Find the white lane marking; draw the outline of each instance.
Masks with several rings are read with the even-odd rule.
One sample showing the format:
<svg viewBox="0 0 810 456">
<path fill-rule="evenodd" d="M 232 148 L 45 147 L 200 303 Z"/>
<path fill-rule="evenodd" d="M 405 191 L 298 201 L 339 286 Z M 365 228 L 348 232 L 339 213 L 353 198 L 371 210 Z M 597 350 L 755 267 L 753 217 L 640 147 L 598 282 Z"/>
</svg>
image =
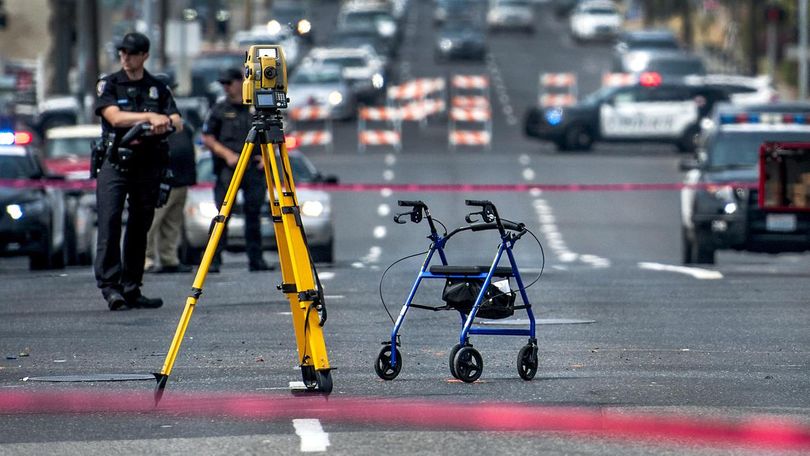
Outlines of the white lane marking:
<svg viewBox="0 0 810 456">
<path fill-rule="evenodd" d="M 495 92 L 498 99 L 502 106 L 502 110 L 505 118 L 508 125 L 512 126 L 517 125 L 518 120 L 514 113 L 514 109 L 511 104 L 511 101 L 506 88 L 503 82 L 502 76 L 494 58 L 491 53 L 487 53 L 486 58 L 486 65 L 489 72 L 494 83 Z"/>
<path fill-rule="evenodd" d="M 322 280 L 330 280 L 334 278 L 335 277 L 335 273 L 330 271 L 321 271 L 323 272 L 318 272 L 318 277 Z"/>
<path fill-rule="evenodd" d="M 387 153 L 384 160 L 385 165 L 390 167 L 391 166 L 395 165 L 397 160 L 395 155 L 391 153 Z"/>
<path fill-rule="evenodd" d="M 382 217 L 385 217 L 389 215 L 391 211 L 390 206 L 387 204 L 383 203 L 378 206 L 377 210 L 377 214 Z"/>
<path fill-rule="evenodd" d="M 386 187 L 387 188 L 382 188 L 380 191 L 381 196 L 385 198 L 392 196 L 393 192 L 391 189 Z"/>
<path fill-rule="evenodd" d="M 330 444 L 328 434 L 323 429 L 318 419 L 293 419 L 293 424 L 296 434 L 301 438 L 300 449 L 301 452 L 325 452 Z"/>
<path fill-rule="evenodd" d="M 536 198 L 533 203 L 534 208 L 540 224 L 540 230 L 545 238 L 545 243 L 562 263 L 572 263 L 578 261 L 595 268 L 608 268 L 611 264 L 610 260 L 595 255 L 587 254 L 579 254 L 571 251 L 566 244 L 556 224 L 556 218 L 553 213 L 552 209 L 545 199 L 540 198 Z"/>
<path fill-rule="evenodd" d="M 530 181 L 534 180 L 535 176 L 535 172 L 533 169 L 529 168 L 525 168 L 522 173 L 523 180 Z"/>
<path fill-rule="evenodd" d="M 386 227 L 384 226 L 376 226 L 373 231 L 373 235 L 375 239 L 380 239 L 385 237 L 387 233 Z"/>
<path fill-rule="evenodd" d="M 527 154 L 526 155 L 525 153 L 520 155 L 518 159 L 519 163 L 523 166 L 527 166 L 529 165 L 531 161 L 531 157 Z"/>
<path fill-rule="evenodd" d="M 637 265 L 642 269 L 679 273 L 689 275 L 700 280 L 716 280 L 724 278 L 723 274 L 717 271 L 699 268 L 670 265 L 650 262 L 641 262 Z"/>
<path fill-rule="evenodd" d="M 374 263 L 378 262 L 381 255 L 382 251 L 381 247 L 377 246 L 372 246 L 369 250 L 368 254 L 361 259 L 363 264 Z"/>
<path fill-rule="evenodd" d="M 386 181 L 390 181 L 394 179 L 395 175 L 394 171 L 389 169 L 386 169 L 383 173 L 383 179 Z"/>
</svg>

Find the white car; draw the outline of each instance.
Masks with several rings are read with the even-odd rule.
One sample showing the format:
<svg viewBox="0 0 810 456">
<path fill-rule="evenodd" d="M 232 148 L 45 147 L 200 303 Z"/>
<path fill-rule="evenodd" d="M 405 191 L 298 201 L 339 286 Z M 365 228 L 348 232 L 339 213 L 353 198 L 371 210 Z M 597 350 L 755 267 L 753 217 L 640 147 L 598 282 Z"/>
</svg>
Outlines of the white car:
<svg viewBox="0 0 810 456">
<path fill-rule="evenodd" d="M 535 22 L 534 5 L 532 1 L 528 0 L 491 0 L 488 12 L 486 18 L 487 24 L 490 30 L 522 30 L 528 33 L 534 33 L 535 29 Z"/>
<path fill-rule="evenodd" d="M 333 65 L 327 65 L 304 62 L 290 78 L 288 91 L 289 109 L 310 106 L 328 107 L 330 112 L 329 116 L 333 119 L 347 120 L 355 117 L 357 112 L 357 97 L 345 78 L 340 67 Z"/>
<path fill-rule="evenodd" d="M 578 41 L 597 40 L 608 40 L 616 38 L 621 30 L 623 21 L 621 13 L 617 9 L 613 2 L 601 0 L 580 3 L 571 14 L 569 20 L 570 33 L 574 40 Z"/>
<path fill-rule="evenodd" d="M 334 259 L 334 226 L 330 193 L 318 189 L 302 188 L 306 183 L 337 183 L 336 176 L 322 176 L 304 155 L 296 151 L 288 151 L 296 188 L 301 217 L 310 252 L 315 262 L 333 263 Z M 185 217 L 180 249 L 181 261 L 186 264 L 198 264 L 209 240 L 209 231 L 212 219 L 219 214 L 214 199 L 214 183 L 213 166 L 210 154 L 199 155 L 197 164 L 198 184 L 189 188 L 184 210 Z M 245 245 L 241 189 L 228 221 L 227 240 L 227 249 L 238 251 L 244 249 Z M 275 231 L 270 217 L 269 204 L 264 204 L 262 208 L 261 221 L 262 245 L 265 250 L 276 250 Z"/>
<path fill-rule="evenodd" d="M 385 91 L 385 67 L 384 62 L 369 45 L 354 48 L 344 47 L 319 47 L 311 49 L 304 61 L 308 64 L 333 65 L 341 68 L 342 74 L 360 101 L 372 104 L 382 101 Z"/>
</svg>

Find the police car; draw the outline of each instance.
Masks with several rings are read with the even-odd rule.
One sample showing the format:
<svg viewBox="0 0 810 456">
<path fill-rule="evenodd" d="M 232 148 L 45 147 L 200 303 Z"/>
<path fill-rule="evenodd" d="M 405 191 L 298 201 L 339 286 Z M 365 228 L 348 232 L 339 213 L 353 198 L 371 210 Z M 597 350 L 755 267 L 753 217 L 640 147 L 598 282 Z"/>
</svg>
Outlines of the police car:
<svg viewBox="0 0 810 456">
<path fill-rule="evenodd" d="M 775 103 L 745 108 L 721 105 L 712 117 L 706 120 L 699 142 L 697 159 L 683 160 L 681 167 L 686 173 L 684 187 L 681 192 L 682 243 L 683 263 L 714 264 L 717 250 L 729 249 L 771 253 L 810 250 L 810 212 L 764 211 L 759 205 L 757 184 L 759 179 L 759 148 L 765 142 L 810 142 L 810 103 Z"/>
<path fill-rule="evenodd" d="M 571 106 L 541 106 L 530 109 L 525 118 L 524 130 L 528 136 L 554 143 L 561 150 L 589 150 L 594 142 L 661 142 L 675 144 L 680 151 L 694 151 L 694 138 L 699 132 L 700 120 L 710 113 L 715 103 L 728 100 L 728 95 L 721 89 L 684 83 L 681 79 L 666 81 L 657 73 L 641 73 L 632 84 L 615 87 L 604 87 L 588 96 L 579 103 Z"/>
</svg>

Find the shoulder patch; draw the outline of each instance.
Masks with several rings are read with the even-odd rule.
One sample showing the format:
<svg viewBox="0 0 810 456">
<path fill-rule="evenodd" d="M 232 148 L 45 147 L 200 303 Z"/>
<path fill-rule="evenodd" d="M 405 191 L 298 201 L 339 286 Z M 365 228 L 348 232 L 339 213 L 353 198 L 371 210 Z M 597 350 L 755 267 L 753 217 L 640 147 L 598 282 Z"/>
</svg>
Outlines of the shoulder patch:
<svg viewBox="0 0 810 456">
<path fill-rule="evenodd" d="M 148 95 L 150 99 L 156 100 L 160 97 L 159 96 L 158 90 L 156 86 L 151 86 L 148 91 Z"/>
<path fill-rule="evenodd" d="M 99 96 L 103 94 L 106 87 L 107 81 L 103 79 L 99 81 L 98 81 L 96 89 L 98 97 Z"/>
</svg>

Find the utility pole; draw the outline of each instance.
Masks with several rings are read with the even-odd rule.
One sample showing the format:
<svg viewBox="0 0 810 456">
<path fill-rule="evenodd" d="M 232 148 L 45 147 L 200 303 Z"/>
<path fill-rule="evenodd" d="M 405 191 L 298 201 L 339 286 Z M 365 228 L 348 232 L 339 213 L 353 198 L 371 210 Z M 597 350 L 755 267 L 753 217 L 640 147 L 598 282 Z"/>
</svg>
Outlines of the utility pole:
<svg viewBox="0 0 810 456">
<path fill-rule="evenodd" d="M 99 60 L 98 51 L 99 47 L 98 26 L 98 0 L 77 0 L 76 5 L 78 48 L 78 100 L 83 109 L 80 113 L 80 122 L 88 123 L 92 117 L 90 112 L 94 99 L 96 83 L 99 76 Z"/>
<path fill-rule="evenodd" d="M 808 0 L 799 0 L 799 37 L 800 41 L 799 50 L 799 79 L 798 83 L 799 89 L 799 100 L 804 101 L 807 96 L 808 72 Z"/>
</svg>

